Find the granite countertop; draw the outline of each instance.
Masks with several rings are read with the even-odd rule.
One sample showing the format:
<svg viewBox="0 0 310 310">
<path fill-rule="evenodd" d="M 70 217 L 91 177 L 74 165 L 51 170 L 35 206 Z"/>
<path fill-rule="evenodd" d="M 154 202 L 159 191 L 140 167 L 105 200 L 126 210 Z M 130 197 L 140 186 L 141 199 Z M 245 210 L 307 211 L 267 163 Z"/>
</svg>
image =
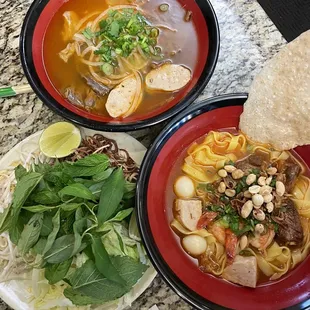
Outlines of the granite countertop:
<svg viewBox="0 0 310 310">
<path fill-rule="evenodd" d="M 221 43 L 219 60 L 212 78 L 204 91 L 198 98 L 197 102 L 213 96 L 230 93 L 247 92 L 254 76 L 258 73 L 266 61 L 276 53 L 285 42 L 281 35 L 259 5 L 256 0 L 211 0 L 220 23 Z M 37 98 L 35 94 L 31 93 L 5 99 L 0 99 L 0 156 L 6 153 L 17 143 L 33 133 L 44 128 L 49 124 L 61 119 L 51 111 Z M 0 87 L 19 85 L 27 83 L 21 67 L 18 48 L 20 31 L 23 19 L 32 0 L 0 0 Z M 158 276 L 150 287 L 132 306 L 131 309 L 138 310 L 147 310 L 155 304 L 161 309 L 179 310 L 192 308 L 183 301 Z M 163 126 L 159 124 L 150 131 L 149 129 L 138 131 L 131 134 L 148 147 Z M 0 303 L 0 310 L 9 309 L 4 303 Z"/>
</svg>

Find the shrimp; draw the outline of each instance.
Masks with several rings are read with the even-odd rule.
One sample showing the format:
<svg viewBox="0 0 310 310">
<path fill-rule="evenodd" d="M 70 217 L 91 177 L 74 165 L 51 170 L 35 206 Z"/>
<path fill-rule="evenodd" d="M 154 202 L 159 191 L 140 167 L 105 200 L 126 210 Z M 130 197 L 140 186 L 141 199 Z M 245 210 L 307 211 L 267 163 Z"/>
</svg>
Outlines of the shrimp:
<svg viewBox="0 0 310 310">
<path fill-rule="evenodd" d="M 197 227 L 199 229 L 205 228 L 217 217 L 218 213 L 216 212 L 205 212 L 200 218 L 198 222 Z"/>
<path fill-rule="evenodd" d="M 226 252 L 228 260 L 228 264 L 233 262 L 234 259 L 236 255 L 237 251 L 238 238 L 237 237 L 230 229 L 226 229 L 225 231 L 226 235 L 226 240 L 225 244 Z"/>
<path fill-rule="evenodd" d="M 265 233 L 267 234 L 260 235 L 259 233 L 255 233 L 254 236 L 249 239 L 250 244 L 254 247 L 258 249 L 259 251 L 263 251 L 270 245 L 273 240 L 275 236 L 275 234 L 274 230 L 270 229 Z"/>
<path fill-rule="evenodd" d="M 209 229 L 208 227 L 208 231 L 213 234 L 217 241 L 223 245 L 225 245 L 226 238 L 225 227 L 221 225 L 218 223 L 214 223 Z"/>
</svg>

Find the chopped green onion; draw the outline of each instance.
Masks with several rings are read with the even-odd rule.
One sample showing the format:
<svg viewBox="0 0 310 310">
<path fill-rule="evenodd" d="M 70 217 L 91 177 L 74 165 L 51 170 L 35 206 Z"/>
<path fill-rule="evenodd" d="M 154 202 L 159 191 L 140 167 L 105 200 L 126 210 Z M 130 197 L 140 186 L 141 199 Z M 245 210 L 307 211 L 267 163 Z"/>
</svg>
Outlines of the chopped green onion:
<svg viewBox="0 0 310 310">
<path fill-rule="evenodd" d="M 114 70 L 113 66 L 111 64 L 107 63 L 106 63 L 104 64 L 103 64 L 101 68 L 104 73 L 109 76 L 109 75 L 113 74 Z"/>
<path fill-rule="evenodd" d="M 150 36 L 154 38 L 157 38 L 159 35 L 159 30 L 156 28 L 152 28 L 151 33 L 150 31 Z"/>
<path fill-rule="evenodd" d="M 85 28 L 82 32 L 82 33 L 84 36 L 86 38 L 90 40 L 94 37 L 95 34 L 89 29 L 91 28 Z"/>
<path fill-rule="evenodd" d="M 116 54 L 121 55 L 122 53 L 122 49 L 118 48 L 115 49 Z"/>
<path fill-rule="evenodd" d="M 167 12 L 169 9 L 169 4 L 162 4 L 159 6 L 159 10 L 163 12 Z"/>
</svg>

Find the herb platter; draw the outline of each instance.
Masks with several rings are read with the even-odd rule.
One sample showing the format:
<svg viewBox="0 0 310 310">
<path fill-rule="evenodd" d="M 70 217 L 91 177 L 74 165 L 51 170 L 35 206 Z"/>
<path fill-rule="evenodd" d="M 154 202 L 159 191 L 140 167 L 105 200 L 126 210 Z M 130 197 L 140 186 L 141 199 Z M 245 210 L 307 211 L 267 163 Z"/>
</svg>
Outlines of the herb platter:
<svg viewBox="0 0 310 310">
<path fill-rule="evenodd" d="M 37 254 L 36 258 L 43 256 L 45 265 L 39 268 L 33 270 L 39 270 L 35 276 L 32 270 L 31 270 L 25 274 L 24 279 L 20 277 L 12 278 L 4 282 L 1 278 L 0 280 L 0 297 L 9 305 L 15 309 L 27 310 L 34 309 L 100 309 L 107 310 L 122 309 L 128 306 L 146 290 L 156 276 L 156 272 L 148 262 L 143 265 L 139 263 L 135 264 L 132 258 L 134 254 L 122 257 L 118 255 L 119 249 L 111 249 L 111 251 L 116 251 L 116 256 L 107 256 L 107 252 L 100 241 L 105 236 L 101 234 L 99 239 L 96 233 L 101 230 L 95 229 L 93 234 L 89 234 L 89 240 L 90 248 L 93 253 L 97 252 L 93 260 L 87 258 L 82 264 L 77 262 L 77 269 L 66 278 L 64 275 L 59 277 L 60 272 L 58 268 L 70 269 L 65 266 L 68 262 L 72 269 L 72 258 L 77 261 L 81 258 L 75 256 L 66 261 L 62 260 L 62 256 L 56 255 L 52 248 L 57 246 L 57 242 L 61 242 L 63 238 L 65 247 L 72 241 L 72 245 L 70 251 L 76 247 L 83 248 L 83 242 L 78 244 L 79 236 L 79 223 L 86 223 L 80 218 L 76 216 L 83 216 L 75 209 L 75 222 L 72 233 L 66 235 L 58 233 L 58 238 L 56 239 L 57 231 L 54 240 L 52 235 L 56 233 L 51 230 L 45 239 L 44 249 L 40 251 L 37 245 L 37 253 L 41 253 L 42 255 Z M 80 128 L 82 137 L 93 136 L 97 134 L 101 134 L 106 138 L 114 140 L 120 149 L 126 150 L 131 158 L 140 166 L 146 150 L 142 144 L 129 135 L 122 133 L 100 133 L 88 129 Z M 21 154 L 32 154 L 39 149 L 39 140 L 42 132 L 37 132 L 24 140 L 17 145 L 0 160 L 0 172 L 9 169 L 13 170 L 21 160 Z M 87 301 L 88 296 L 84 295 L 88 288 L 92 289 L 91 295 L 96 286 L 87 286 L 87 282 L 93 273 L 99 278 L 98 285 L 98 294 L 108 294 L 112 286 L 111 296 L 117 295 L 113 290 L 113 283 L 119 283 L 125 287 L 130 289 L 124 290 L 125 294 L 121 297 L 113 301 L 93 303 Z M 121 225 L 123 219 L 130 213 L 129 209 L 125 209 L 117 213 L 109 210 L 100 215 L 99 207 L 96 215 L 101 224 L 107 226 L 115 221 L 120 221 L 115 225 Z M 30 247 L 34 246 L 35 241 L 30 239 L 35 235 L 39 238 L 33 229 L 34 225 L 30 234 L 27 233 L 25 226 L 16 244 L 19 252 L 24 254 L 28 253 Z M 30 218 L 36 221 L 36 223 L 40 223 L 41 237 L 42 233 L 43 217 L 47 208 L 38 204 L 29 207 L 27 205 L 22 208 L 32 210 L 34 215 Z M 46 290 L 50 290 L 44 296 L 51 299 L 39 301 L 41 295 L 42 287 L 39 296 L 36 296 L 36 302 L 34 302 L 35 289 L 33 287 L 36 277 L 38 282 L 42 282 Z M 66 298 L 62 295 L 62 302 L 59 303 L 55 302 L 59 295 L 56 291 L 60 288 L 55 285 L 55 295 L 53 292 L 53 282 L 58 283 L 59 279 L 63 279 L 64 286 L 71 285 L 67 288 Z M 82 188 L 73 188 L 69 182 L 65 189 L 58 192 L 63 194 L 60 198 L 71 196 L 70 191 L 78 190 L 80 199 L 90 194 L 87 191 L 84 193 Z M 119 169 L 113 168 L 112 177 L 108 178 L 105 186 L 109 186 L 108 181 L 112 182 L 118 179 L 123 172 Z M 128 277 L 123 272 L 129 270 L 137 270 L 141 277 L 136 276 L 132 278 Z M 59 223 L 59 208 L 57 213 L 53 212 L 53 228 L 57 227 L 57 220 Z M 17 183 L 22 181 L 18 178 L 22 178 L 15 171 Z M 79 289 L 81 287 L 87 288 L 84 290 L 80 290 L 81 295 L 77 294 L 78 291 L 73 288 Z M 5 249 L 1 248 L 1 241 L 0 244 L 0 257 Z M 101 271 L 101 266 L 111 266 Z M 51 239 L 53 246 L 48 245 L 49 239 Z M 62 253 L 66 256 L 66 249 L 62 249 Z M 31 219 L 26 224 L 31 226 Z M 10 236 L 14 235 L 11 227 Z M 36 261 L 31 263 L 34 265 L 39 262 Z M 42 271 L 45 277 L 42 281 Z M 95 197 L 88 197 L 95 201 Z M 24 263 L 27 256 L 23 256 Z M 80 235 L 85 236 L 86 232 L 84 231 L 85 234 L 80 233 Z M 115 265 L 117 270 L 112 271 Z M 46 199 L 46 197 L 40 197 L 39 199 Z M 100 158 L 100 156 L 96 156 L 92 158 Z M 0 269 L 6 269 L 3 265 Z M 79 274 L 79 270 L 84 272 Z M 71 299 L 75 301 L 73 305 Z M 21 170 L 21 176 L 24 171 Z M 109 234 L 109 228 L 106 233 Z M 28 278 L 31 273 L 31 279 Z M 91 301 L 96 299 L 93 297 Z M 48 198 L 53 200 L 53 197 Z M 93 230 L 89 229 L 90 233 Z M 40 244 L 37 241 L 36 245 Z M 1 217 L 3 220 L 3 213 Z M 124 278 L 126 279 L 124 284 Z"/>
</svg>

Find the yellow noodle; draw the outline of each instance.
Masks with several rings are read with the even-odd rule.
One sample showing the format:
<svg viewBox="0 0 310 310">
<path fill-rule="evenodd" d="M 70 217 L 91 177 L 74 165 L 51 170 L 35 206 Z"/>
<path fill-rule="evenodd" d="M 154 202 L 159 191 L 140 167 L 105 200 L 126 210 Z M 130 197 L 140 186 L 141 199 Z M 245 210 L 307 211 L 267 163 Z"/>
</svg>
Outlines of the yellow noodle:
<svg viewBox="0 0 310 310">
<path fill-rule="evenodd" d="M 221 275 L 226 265 L 227 256 L 226 256 L 225 247 L 217 241 L 215 237 L 209 232 L 205 229 L 194 231 L 190 231 L 183 227 L 178 221 L 174 219 L 171 223 L 171 226 L 175 232 L 182 236 L 191 235 L 198 235 L 206 239 L 207 243 L 207 247 L 205 255 L 207 256 L 210 263 L 207 265 L 208 271 L 217 276 Z"/>
<path fill-rule="evenodd" d="M 275 242 L 266 250 L 266 254 L 264 257 L 261 253 L 257 253 L 250 248 L 246 249 L 250 252 L 256 257 L 259 269 L 267 276 L 270 277 L 270 280 L 275 280 L 283 276 L 290 268 L 292 255 L 291 254 L 291 250 L 287 247 L 283 246 L 281 247 Z"/>
<path fill-rule="evenodd" d="M 304 176 L 300 176 L 297 181 L 293 190 L 293 200 L 298 211 L 301 216 L 308 218 L 310 218 L 310 180 L 309 178 Z"/>
<path fill-rule="evenodd" d="M 211 131 L 209 133 L 201 144 L 193 143 L 188 150 L 188 155 L 182 168 L 183 171 L 194 179 L 200 182 L 214 182 L 217 178 L 216 171 L 224 166 L 227 161 L 237 161 L 236 153 L 246 154 L 246 140 L 245 136 L 241 134 L 237 135 L 233 135 L 227 132 L 217 132 Z"/>
<path fill-rule="evenodd" d="M 304 260 L 306 258 L 310 251 L 310 219 L 309 219 L 302 217 L 301 218 L 301 222 L 303 229 L 304 234 L 304 238 L 303 243 L 301 247 L 293 251 L 292 252 L 292 268 L 293 268 L 298 264 Z"/>
</svg>

